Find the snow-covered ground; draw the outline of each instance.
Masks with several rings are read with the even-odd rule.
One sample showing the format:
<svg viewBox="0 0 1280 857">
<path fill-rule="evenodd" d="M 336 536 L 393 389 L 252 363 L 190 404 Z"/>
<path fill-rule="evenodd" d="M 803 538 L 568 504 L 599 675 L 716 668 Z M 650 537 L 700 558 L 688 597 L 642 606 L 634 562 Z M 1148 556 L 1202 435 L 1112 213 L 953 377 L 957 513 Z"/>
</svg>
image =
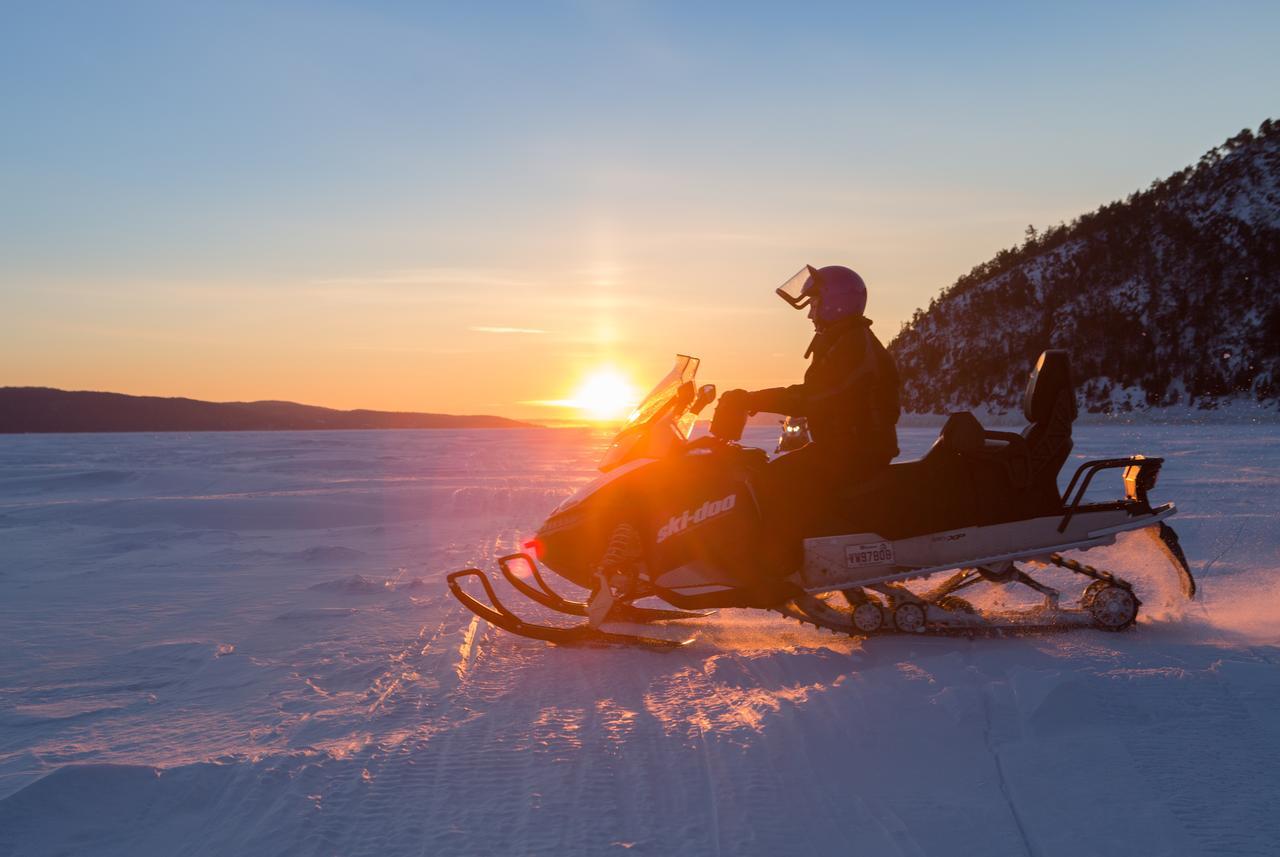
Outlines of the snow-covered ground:
<svg viewBox="0 0 1280 857">
<path fill-rule="evenodd" d="M 1092 631 L 1006 639 L 833 638 L 772 615 L 727 610 L 709 619 L 697 643 L 679 652 L 565 649 L 504 635 L 471 616 L 446 593 L 444 573 L 510 552 L 558 500 L 590 476 L 603 437 L 585 430 L 348 432 L 0 437 L 0 855 L 342 854 L 989 855 L 1277 854 L 1280 839 L 1280 434 L 1275 425 L 1079 427 L 1077 457 L 1137 452 L 1168 457 L 1155 497 L 1179 502 L 1177 526 L 1204 591 L 1199 604 L 1181 605 L 1163 568 L 1134 538 L 1087 556 L 1136 580 L 1149 608 L 1136 631 L 1115 635 Z M 904 429 L 907 453 L 922 452 L 937 429 Z M 771 430 L 751 430 L 763 446 Z"/>
</svg>

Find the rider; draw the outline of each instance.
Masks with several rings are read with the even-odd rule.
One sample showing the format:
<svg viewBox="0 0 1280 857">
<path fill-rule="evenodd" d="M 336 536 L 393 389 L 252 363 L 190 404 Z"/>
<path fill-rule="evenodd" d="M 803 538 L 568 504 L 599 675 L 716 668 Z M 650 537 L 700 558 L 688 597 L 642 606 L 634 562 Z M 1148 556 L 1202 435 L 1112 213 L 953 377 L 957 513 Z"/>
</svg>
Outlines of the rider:
<svg viewBox="0 0 1280 857">
<path fill-rule="evenodd" d="M 872 322 L 863 316 L 867 297 L 866 285 L 858 274 L 844 266 L 806 267 L 776 292 L 796 309 L 807 308 L 816 332 L 804 357 L 813 357 L 801 384 L 755 391 L 731 390 L 721 396 L 712 430 L 728 425 L 727 433 L 739 435 L 747 414 L 766 412 L 807 418 L 812 443 L 775 459 L 765 470 L 760 499 L 765 519 L 785 554 L 780 560 L 790 565 L 799 562 L 801 540 L 824 526 L 824 511 L 841 489 L 876 475 L 898 454 L 896 427 L 900 412 L 897 370 L 890 356 L 870 328 Z"/>
</svg>

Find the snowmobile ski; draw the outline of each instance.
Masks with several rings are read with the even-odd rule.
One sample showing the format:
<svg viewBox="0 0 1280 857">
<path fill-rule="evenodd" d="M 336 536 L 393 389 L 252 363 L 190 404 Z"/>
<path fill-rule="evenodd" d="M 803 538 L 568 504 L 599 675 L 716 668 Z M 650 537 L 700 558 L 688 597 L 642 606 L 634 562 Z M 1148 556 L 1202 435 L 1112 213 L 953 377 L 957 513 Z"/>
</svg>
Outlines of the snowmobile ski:
<svg viewBox="0 0 1280 857">
<path fill-rule="evenodd" d="M 460 602 L 474 613 L 495 626 L 517 635 L 561 645 L 594 645 L 598 646 L 623 645 L 663 649 L 679 648 L 692 642 L 694 637 L 670 638 L 643 635 L 621 630 L 608 630 L 614 623 L 595 627 L 587 623 L 569 627 L 548 626 L 530 622 L 522 619 L 502 604 L 486 574 L 481 569 L 469 568 L 447 575 L 449 589 Z M 465 591 L 459 581 L 469 577 L 478 578 L 489 602 L 485 604 Z"/>
<path fill-rule="evenodd" d="M 587 617 L 589 603 L 567 599 L 557 593 L 546 583 L 535 560 L 527 553 L 516 553 L 502 557 L 498 561 L 502 574 L 511 585 L 528 598 L 549 609 L 569 615 Z M 703 618 L 712 615 L 713 611 L 689 611 L 672 609 L 640 607 L 629 603 L 616 603 L 609 616 L 617 621 L 638 623 L 666 620 Z M 536 587 L 520 576 L 513 566 L 524 566 Z"/>
</svg>

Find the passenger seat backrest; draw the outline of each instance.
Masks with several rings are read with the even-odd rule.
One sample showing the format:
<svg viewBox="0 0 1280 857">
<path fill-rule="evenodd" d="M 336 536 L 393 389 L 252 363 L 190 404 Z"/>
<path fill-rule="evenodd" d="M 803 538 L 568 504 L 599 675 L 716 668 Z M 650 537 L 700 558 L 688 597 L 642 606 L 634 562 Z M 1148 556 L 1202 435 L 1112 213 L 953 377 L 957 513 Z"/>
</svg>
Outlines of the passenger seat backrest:
<svg viewBox="0 0 1280 857">
<path fill-rule="evenodd" d="M 1029 424 L 1023 432 L 1031 459 L 1032 480 L 1056 491 L 1056 477 L 1072 448 L 1072 424 L 1077 414 L 1077 407 L 1071 377 L 1068 352 L 1061 350 L 1046 350 L 1040 356 L 1029 378 L 1024 399 L 1024 414 Z"/>
<path fill-rule="evenodd" d="M 1060 397 L 1065 393 L 1069 401 L 1070 417 L 1073 421 L 1077 413 L 1073 386 L 1071 378 L 1068 352 L 1059 348 L 1042 352 L 1028 380 L 1023 403 L 1024 416 L 1030 424 L 1049 422 Z"/>
</svg>

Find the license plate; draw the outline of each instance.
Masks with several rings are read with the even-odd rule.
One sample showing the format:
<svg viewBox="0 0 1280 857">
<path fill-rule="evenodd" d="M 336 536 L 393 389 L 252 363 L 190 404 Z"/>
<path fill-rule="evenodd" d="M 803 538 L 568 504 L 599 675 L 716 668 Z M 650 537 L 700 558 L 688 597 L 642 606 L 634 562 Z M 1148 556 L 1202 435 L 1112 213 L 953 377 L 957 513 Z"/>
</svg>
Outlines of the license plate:
<svg viewBox="0 0 1280 857">
<path fill-rule="evenodd" d="M 894 553 L 891 543 L 884 541 L 879 542 L 845 546 L 846 567 L 851 568 L 861 568 L 873 566 L 894 565 Z"/>
</svg>

